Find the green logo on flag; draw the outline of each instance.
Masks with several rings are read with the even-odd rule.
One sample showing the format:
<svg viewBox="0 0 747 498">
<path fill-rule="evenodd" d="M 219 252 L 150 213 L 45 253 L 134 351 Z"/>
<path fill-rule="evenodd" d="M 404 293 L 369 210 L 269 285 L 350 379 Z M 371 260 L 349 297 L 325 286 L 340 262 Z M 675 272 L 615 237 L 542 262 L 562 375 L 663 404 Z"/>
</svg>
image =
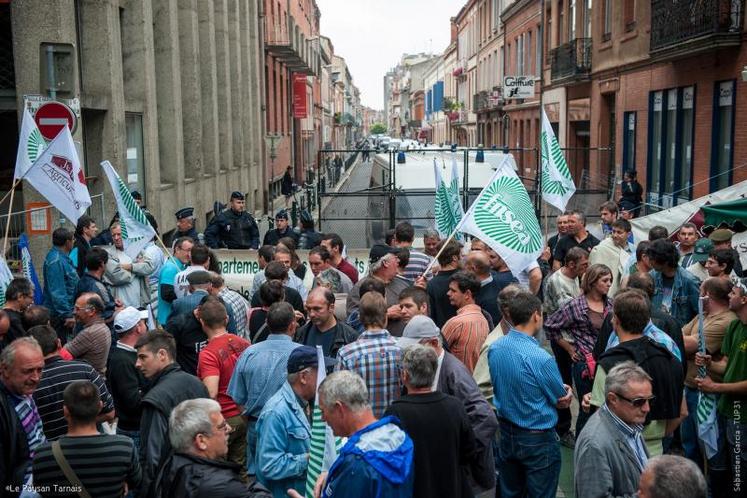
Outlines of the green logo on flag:
<svg viewBox="0 0 747 498">
<path fill-rule="evenodd" d="M 26 151 L 29 161 L 33 164 L 36 160 L 42 153 L 47 146 L 46 142 L 36 127 L 31 132 L 28 138 L 26 145 Z"/>
<path fill-rule="evenodd" d="M 503 245 L 517 252 L 528 254 L 538 251 L 542 243 L 539 226 L 536 222 L 536 216 L 525 188 L 517 177 L 502 176 L 488 186 L 476 202 L 474 213 L 475 225 L 489 237 Z"/>
<path fill-rule="evenodd" d="M 543 192 L 563 196 L 570 190 L 569 184 L 572 184 L 572 178 L 566 162 L 557 140 L 553 140 L 544 130 L 541 134 L 542 162 L 541 180 Z M 556 169 L 562 176 L 564 180 L 553 180 L 549 171 L 551 163 L 556 165 Z"/>
<path fill-rule="evenodd" d="M 118 188 L 123 207 L 127 210 L 127 212 L 137 223 L 144 224 L 148 223 L 147 219 L 141 208 L 137 205 L 128 188 L 119 178 L 118 181 Z M 127 228 L 125 219 L 127 218 L 120 214 L 120 224 L 122 232 L 122 238 L 126 240 L 136 241 L 142 239 L 142 237 L 138 237 L 131 239 L 128 236 Z"/>
</svg>

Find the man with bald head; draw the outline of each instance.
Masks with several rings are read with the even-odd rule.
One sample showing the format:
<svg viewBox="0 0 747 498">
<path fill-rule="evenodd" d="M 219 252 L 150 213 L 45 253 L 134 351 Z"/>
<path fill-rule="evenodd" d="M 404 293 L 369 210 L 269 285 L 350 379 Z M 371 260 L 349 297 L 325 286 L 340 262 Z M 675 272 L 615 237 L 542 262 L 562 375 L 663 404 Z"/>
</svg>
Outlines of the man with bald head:
<svg viewBox="0 0 747 498">
<path fill-rule="evenodd" d="M 0 492 L 4 496 L 18 496 L 25 485 L 31 485 L 31 464 L 36 448 L 46 441 L 43 431 L 41 419 L 32 396 L 40 382 L 44 365 L 43 353 L 37 341 L 31 337 L 23 337 L 15 340 L 0 353 L 0 450 Z"/>
<path fill-rule="evenodd" d="M 325 356 L 335 357 L 340 347 L 355 341 L 359 334 L 348 325 L 342 322 L 338 322 L 335 316 L 335 295 L 329 288 L 319 286 L 315 288 L 310 292 L 305 305 L 309 318 L 308 322 L 297 330 L 294 340 L 297 343 L 314 347 L 318 345 L 322 346 Z"/>
<path fill-rule="evenodd" d="M 491 262 L 488 253 L 480 250 L 474 250 L 469 253 L 466 259 L 465 268 L 476 276 L 481 281 L 481 289 L 477 297 L 476 301 L 479 306 L 491 316 L 493 324 L 500 323 L 502 316 L 498 303 L 498 295 L 502 289 L 516 280 L 510 272 L 500 275 L 491 271 Z"/>
<path fill-rule="evenodd" d="M 112 342 L 112 332 L 105 323 L 102 315 L 105 308 L 104 302 L 98 294 L 88 292 L 80 295 L 75 301 L 73 311 L 76 321 L 82 328 L 74 338 L 66 344 L 60 352 L 60 356 L 66 360 L 77 359 L 89 363 L 101 376 L 105 376 L 108 357 Z"/>
</svg>

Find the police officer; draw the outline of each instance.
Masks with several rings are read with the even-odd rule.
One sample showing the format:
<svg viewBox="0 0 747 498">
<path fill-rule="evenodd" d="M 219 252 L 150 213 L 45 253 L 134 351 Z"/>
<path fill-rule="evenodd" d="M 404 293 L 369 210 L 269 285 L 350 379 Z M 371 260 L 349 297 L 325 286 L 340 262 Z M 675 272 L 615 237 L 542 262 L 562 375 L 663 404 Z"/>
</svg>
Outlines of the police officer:
<svg viewBox="0 0 747 498">
<path fill-rule="evenodd" d="M 250 214 L 245 211 L 245 197 L 241 192 L 235 191 L 231 194 L 229 208 L 213 218 L 204 233 L 206 244 L 211 248 L 246 249 L 257 249 L 259 245 L 259 230 L 256 222 Z"/>
<path fill-rule="evenodd" d="M 313 218 L 309 212 L 303 209 L 300 214 L 299 227 L 296 231 L 298 238 L 298 248 L 301 249 L 307 250 L 320 245 L 322 234 L 316 231 L 315 230 L 314 222 Z"/>
<path fill-rule="evenodd" d="M 275 227 L 272 229 L 267 231 L 263 240 L 263 245 L 270 245 L 275 246 L 282 237 L 292 237 L 297 244 L 299 236 L 289 225 L 289 218 L 287 210 L 282 209 L 275 215 Z"/>
</svg>

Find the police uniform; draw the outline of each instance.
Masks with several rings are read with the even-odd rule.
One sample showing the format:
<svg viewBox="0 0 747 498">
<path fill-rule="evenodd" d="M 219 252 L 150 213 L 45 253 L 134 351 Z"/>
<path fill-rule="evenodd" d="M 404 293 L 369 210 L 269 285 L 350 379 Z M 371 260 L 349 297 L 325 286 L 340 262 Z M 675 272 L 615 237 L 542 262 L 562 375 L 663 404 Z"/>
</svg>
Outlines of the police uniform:
<svg viewBox="0 0 747 498">
<path fill-rule="evenodd" d="M 259 230 L 256 222 L 252 216 L 245 211 L 238 213 L 231 209 L 227 209 L 213 218 L 204 233 L 206 244 L 211 248 L 246 249 L 257 249 L 259 246 Z M 244 200 L 244 195 L 239 192 L 232 192 L 231 199 Z"/>
<path fill-rule="evenodd" d="M 263 240 L 263 245 L 277 245 L 280 239 L 286 237 L 292 238 L 298 246 L 298 241 L 299 235 L 288 225 L 282 233 L 276 228 L 267 231 Z M 276 220 L 281 219 L 289 220 L 287 211 L 283 209 L 276 214 Z"/>
<path fill-rule="evenodd" d="M 182 237 L 190 237 L 196 242 L 198 241 L 199 235 L 193 224 L 192 228 L 185 231 L 182 231 L 175 229 L 170 237 L 166 242 L 167 246 L 172 246 L 176 240 Z M 185 207 L 178 210 L 175 214 L 175 219 L 180 220 L 186 218 L 194 218 L 194 207 Z"/>
</svg>

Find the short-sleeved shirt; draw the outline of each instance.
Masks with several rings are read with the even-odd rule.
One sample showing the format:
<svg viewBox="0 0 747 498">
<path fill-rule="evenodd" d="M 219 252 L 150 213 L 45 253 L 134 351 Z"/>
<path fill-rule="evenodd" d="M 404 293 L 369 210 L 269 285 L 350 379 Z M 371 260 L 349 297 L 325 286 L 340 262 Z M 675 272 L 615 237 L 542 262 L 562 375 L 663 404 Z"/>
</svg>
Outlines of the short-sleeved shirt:
<svg viewBox="0 0 747 498">
<path fill-rule="evenodd" d="M 721 349 L 722 354 L 728 357 L 727 365 L 723 377 L 723 383 L 735 383 L 747 380 L 747 325 L 738 319 L 729 324 Z M 724 417 L 744 422 L 747 412 L 747 395 L 723 394 L 719 400 L 718 410 Z"/>
<path fill-rule="evenodd" d="M 65 345 L 65 349 L 76 359 L 85 361 L 97 370 L 100 375 L 105 376 L 108 357 L 111 346 L 112 338 L 112 334 L 110 330 L 103 320 L 97 320 L 84 328 L 69 342 Z"/>
<path fill-rule="evenodd" d="M 593 248 L 601 242 L 591 233 L 588 233 L 586 238 L 580 242 L 576 240 L 575 235 L 565 235 L 559 239 L 555 248 L 553 255 L 553 259 L 558 261 L 562 264 L 564 263 L 567 252 L 574 247 L 580 247 L 585 249 L 589 254 Z"/>
<path fill-rule="evenodd" d="M 704 332 L 706 349 L 708 353 L 714 355 L 720 353 L 723 342 L 728 326 L 737 318 L 734 312 L 726 310 L 718 313 L 710 314 L 704 318 Z M 694 355 L 687 361 L 687 374 L 685 379 L 685 383 L 688 387 L 697 388 L 696 380 L 698 367 L 694 364 Z M 698 327 L 698 318 L 697 316 L 682 328 L 683 337 L 691 337 L 699 338 Z M 721 376 L 712 372 L 709 374 L 715 382 L 721 382 Z"/>
<path fill-rule="evenodd" d="M 321 346 L 325 355 L 329 356 L 335 338 L 337 327 L 343 325 L 338 323 L 337 325 L 324 332 L 321 332 L 316 325 L 312 324 L 309 328 L 308 334 L 305 341 L 305 345 L 310 346 L 315 348 L 317 345 Z"/>
<path fill-rule="evenodd" d="M 242 352 L 250 346 L 249 342 L 233 334 L 228 333 L 211 339 L 199 355 L 197 374 L 201 380 L 211 376 L 219 376 L 219 382 L 217 400 L 220 404 L 223 416 L 227 418 L 236 416 L 241 413 L 235 402 L 227 393 L 229 383 L 237 361 Z"/>
</svg>

